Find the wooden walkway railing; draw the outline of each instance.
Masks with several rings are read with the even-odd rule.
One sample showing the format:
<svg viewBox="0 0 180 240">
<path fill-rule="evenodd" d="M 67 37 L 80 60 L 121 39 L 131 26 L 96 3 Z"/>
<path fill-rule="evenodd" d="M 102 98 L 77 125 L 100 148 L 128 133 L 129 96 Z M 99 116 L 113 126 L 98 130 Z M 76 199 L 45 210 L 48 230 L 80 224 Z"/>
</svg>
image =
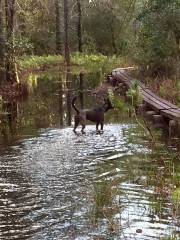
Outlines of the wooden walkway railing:
<svg viewBox="0 0 180 240">
<path fill-rule="evenodd" d="M 145 104 L 149 106 L 149 108 L 153 110 L 156 114 L 160 114 L 162 116 L 168 121 L 169 125 L 172 125 L 172 120 L 174 121 L 173 125 L 176 126 L 179 124 L 180 120 L 180 108 L 179 108 L 175 105 L 160 97 L 155 94 L 147 87 L 143 84 L 142 83 L 138 83 L 140 91 L 142 95 Z M 127 69 L 123 68 L 117 68 L 112 71 L 112 76 L 111 74 L 112 82 L 116 84 L 113 85 L 117 85 L 120 83 L 124 85 L 127 89 L 130 88 L 133 83 L 135 79 L 132 77 L 127 73 Z"/>
</svg>

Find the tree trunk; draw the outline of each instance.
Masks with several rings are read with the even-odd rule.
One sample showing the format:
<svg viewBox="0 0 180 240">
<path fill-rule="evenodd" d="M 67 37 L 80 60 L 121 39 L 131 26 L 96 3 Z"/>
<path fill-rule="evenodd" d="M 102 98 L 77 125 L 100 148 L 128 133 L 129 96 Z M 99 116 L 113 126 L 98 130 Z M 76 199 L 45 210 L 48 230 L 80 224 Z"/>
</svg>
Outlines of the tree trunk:
<svg viewBox="0 0 180 240">
<path fill-rule="evenodd" d="M 81 0 L 77 0 L 77 4 L 78 20 L 77 27 L 78 43 L 78 48 L 79 52 L 82 52 L 82 15 L 81 4 Z"/>
<path fill-rule="evenodd" d="M 68 4 L 68 0 L 64 0 L 64 43 L 65 57 L 66 65 L 69 66 L 70 66 L 70 56 L 69 41 L 69 13 Z"/>
<path fill-rule="evenodd" d="M 4 31 L 3 16 L 2 4 L 2 0 L 0 0 L 0 84 L 4 82 L 5 80 L 5 40 Z"/>
<path fill-rule="evenodd" d="M 56 0 L 55 2 L 56 14 L 56 52 L 57 54 L 61 54 L 62 52 L 62 48 L 61 33 L 61 23 L 60 8 L 60 0 Z"/>
<path fill-rule="evenodd" d="M 116 54 L 117 54 L 117 50 L 115 38 L 114 23 L 113 18 L 112 21 L 110 25 L 111 35 L 112 45 L 113 53 Z"/>
<path fill-rule="evenodd" d="M 18 79 L 17 68 L 15 59 L 14 48 L 14 20 L 15 10 L 14 6 L 15 4 L 15 0 L 5 0 L 6 16 L 6 32 L 7 42 L 6 65 L 6 80 L 12 83 L 20 81 Z"/>
</svg>

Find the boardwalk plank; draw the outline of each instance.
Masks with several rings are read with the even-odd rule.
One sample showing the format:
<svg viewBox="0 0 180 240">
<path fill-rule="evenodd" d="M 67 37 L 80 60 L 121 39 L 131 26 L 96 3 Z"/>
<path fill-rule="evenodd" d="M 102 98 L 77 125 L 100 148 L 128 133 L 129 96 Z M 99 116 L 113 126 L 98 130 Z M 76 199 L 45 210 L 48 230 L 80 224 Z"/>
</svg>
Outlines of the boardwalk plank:
<svg viewBox="0 0 180 240">
<path fill-rule="evenodd" d="M 163 99 L 157 95 L 154 94 L 151 90 L 146 88 L 145 90 L 143 87 L 144 92 L 148 93 L 150 96 L 158 100 L 159 101 L 160 101 L 164 104 L 165 104 L 170 107 L 174 109 L 179 109 L 177 106 L 172 103 L 168 102 L 167 100 Z"/>
<path fill-rule="evenodd" d="M 160 101 L 157 99 L 153 97 L 149 94 L 143 90 L 142 89 L 141 93 L 144 99 L 144 97 L 145 97 L 149 99 L 152 103 L 153 104 L 158 104 L 160 107 L 160 109 L 169 109 L 172 107 L 168 105 L 161 101 Z"/>
<path fill-rule="evenodd" d="M 179 108 L 175 105 L 160 97 L 154 93 L 152 92 L 150 88 L 141 83 L 137 83 L 139 84 L 141 93 L 144 100 L 144 101 L 148 103 L 148 104 L 152 109 L 168 118 L 173 119 L 180 120 L 180 108 Z M 116 79 L 119 81 L 125 83 L 127 87 L 131 87 L 133 81 L 137 80 L 135 79 L 134 79 L 125 72 L 125 69 L 118 69 L 120 68 L 116 69 L 112 72 L 112 76 L 117 78 Z"/>
<path fill-rule="evenodd" d="M 171 109 L 167 110 L 161 110 L 160 113 L 165 116 L 171 119 L 174 119 L 179 121 L 180 119 L 180 114 L 172 111 Z"/>
</svg>

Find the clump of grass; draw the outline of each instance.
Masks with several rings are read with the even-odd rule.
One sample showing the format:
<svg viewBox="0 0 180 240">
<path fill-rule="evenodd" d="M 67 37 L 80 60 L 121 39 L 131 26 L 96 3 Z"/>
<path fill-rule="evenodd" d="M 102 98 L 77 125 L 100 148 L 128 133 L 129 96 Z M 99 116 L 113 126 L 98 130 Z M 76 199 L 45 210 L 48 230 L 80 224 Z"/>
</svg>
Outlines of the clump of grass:
<svg viewBox="0 0 180 240">
<path fill-rule="evenodd" d="M 112 89 L 108 89 L 108 96 L 110 99 L 113 105 L 113 106 L 115 109 L 125 113 L 126 111 L 126 114 L 129 110 L 127 103 L 125 103 L 125 101 L 118 96 L 115 95 Z"/>
<path fill-rule="evenodd" d="M 166 238 L 162 238 L 159 240 L 178 240 L 179 239 L 178 236 L 172 235 L 174 236 L 171 236 Z"/>
<path fill-rule="evenodd" d="M 60 55 L 55 55 L 41 56 L 37 56 L 33 55 L 31 56 L 24 56 L 20 59 L 17 61 L 18 67 L 21 70 L 35 69 L 38 70 L 42 68 L 43 67 L 53 66 L 59 64 L 59 63 L 63 63 L 63 57 Z"/>
<path fill-rule="evenodd" d="M 100 54 L 82 54 L 76 53 L 72 55 L 72 62 L 73 64 L 77 64 L 84 67 L 86 71 L 100 71 L 104 74 L 110 72 L 115 68 L 119 66 L 124 66 L 125 64 L 125 60 L 122 58 L 114 56 L 107 56 Z"/>
<path fill-rule="evenodd" d="M 136 107 L 141 104 L 143 100 L 142 96 L 140 92 L 139 82 L 137 80 L 133 81 L 133 82 L 127 93 L 127 98 L 128 96 L 131 100 L 132 104 L 132 106 Z"/>
<path fill-rule="evenodd" d="M 172 193 L 172 199 L 174 206 L 176 210 L 180 209 L 180 188 L 176 188 Z"/>
<path fill-rule="evenodd" d="M 119 66 L 125 66 L 125 60 L 122 58 L 114 56 L 107 56 L 100 54 L 89 54 L 91 55 L 85 54 L 75 53 L 71 55 L 71 63 L 72 65 L 76 65 L 82 67 L 87 72 L 101 71 L 103 75 L 104 74 L 111 72 L 113 68 L 115 68 Z M 19 70 L 22 71 L 32 69 L 39 70 L 45 67 L 50 67 L 58 65 L 64 64 L 64 57 L 60 55 L 37 56 L 34 55 L 30 56 L 24 56 L 20 58 L 17 62 Z"/>
</svg>

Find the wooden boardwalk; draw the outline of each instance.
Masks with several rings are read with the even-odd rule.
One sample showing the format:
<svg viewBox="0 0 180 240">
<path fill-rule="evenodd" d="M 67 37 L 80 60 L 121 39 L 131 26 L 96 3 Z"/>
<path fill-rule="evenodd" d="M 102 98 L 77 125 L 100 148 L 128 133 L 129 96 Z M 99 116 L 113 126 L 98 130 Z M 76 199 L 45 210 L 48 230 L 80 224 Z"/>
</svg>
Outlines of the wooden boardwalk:
<svg viewBox="0 0 180 240">
<path fill-rule="evenodd" d="M 172 120 L 180 121 L 180 108 L 179 108 L 175 105 L 160 97 L 155 94 L 147 87 L 143 84 L 142 83 L 138 83 L 144 102 L 157 113 L 169 119 L 174 119 Z M 127 74 L 127 70 L 122 68 L 117 68 L 112 71 L 112 78 L 113 78 L 118 82 L 124 83 L 124 85 L 128 88 L 130 88 L 134 80 L 131 76 Z"/>
</svg>

